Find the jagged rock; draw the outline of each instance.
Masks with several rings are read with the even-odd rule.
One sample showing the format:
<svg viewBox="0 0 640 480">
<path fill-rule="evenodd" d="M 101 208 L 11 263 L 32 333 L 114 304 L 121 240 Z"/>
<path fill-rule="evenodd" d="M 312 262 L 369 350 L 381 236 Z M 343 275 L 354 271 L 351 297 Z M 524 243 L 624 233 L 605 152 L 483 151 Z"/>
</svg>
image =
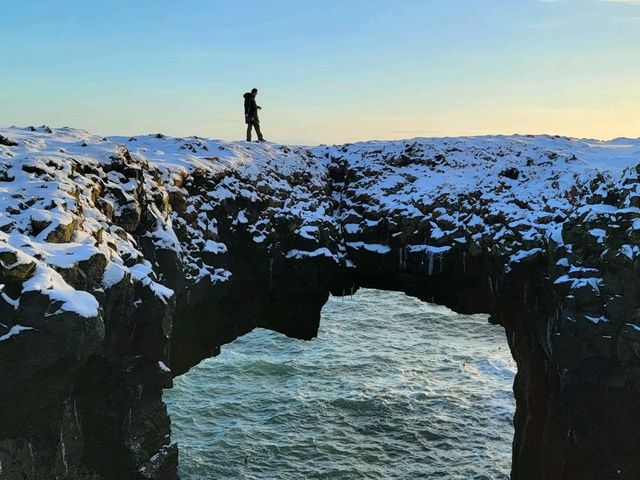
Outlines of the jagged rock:
<svg viewBox="0 0 640 480">
<path fill-rule="evenodd" d="M 140 223 L 142 211 L 140 205 L 136 202 L 132 202 L 132 203 L 121 206 L 115 211 L 113 222 L 125 231 L 130 233 L 135 231 L 138 227 Z"/>
<path fill-rule="evenodd" d="M 518 169 L 513 167 L 509 167 L 501 171 L 499 175 L 513 180 L 517 180 L 519 177 L 520 173 Z"/>
<path fill-rule="evenodd" d="M 138 470 L 141 479 L 148 480 L 170 480 L 175 478 L 174 465 L 177 465 L 178 453 L 178 448 L 177 444 L 170 444 L 172 445 L 162 447 L 159 452 L 155 454 L 145 463 Z"/>
<path fill-rule="evenodd" d="M 10 165 L 4 164 L 0 164 L 0 182 L 13 182 L 15 179 L 15 177 L 10 175 L 9 173 Z"/>
<path fill-rule="evenodd" d="M 55 226 L 47 235 L 45 239 L 47 242 L 54 243 L 69 243 L 72 239 L 78 223 L 74 220 L 66 224 L 60 223 Z"/>
<path fill-rule="evenodd" d="M 108 201 L 103 198 L 97 198 L 95 201 L 96 206 L 105 216 L 109 221 L 113 221 L 114 208 L 112 203 Z"/>
<path fill-rule="evenodd" d="M 79 290 L 89 291 L 101 288 L 102 285 L 104 272 L 108 262 L 103 253 L 96 253 L 86 260 L 82 260 L 67 268 L 56 267 L 57 270 L 68 284 Z"/>
<path fill-rule="evenodd" d="M 35 269 L 35 262 L 31 261 L 19 261 L 18 256 L 16 253 L 9 251 L 0 251 L 0 282 L 24 282 L 32 275 Z"/>
<path fill-rule="evenodd" d="M 11 139 L 2 135 L 0 135 L 0 145 L 4 145 L 10 147 L 14 146 L 18 146 L 18 143 Z"/>
<path fill-rule="evenodd" d="M 31 233 L 34 237 L 38 235 L 48 227 L 50 226 L 52 222 L 47 220 L 40 220 L 34 219 L 32 218 L 30 222 L 31 229 Z"/>
<path fill-rule="evenodd" d="M 173 211 L 180 215 L 184 214 L 187 208 L 188 204 L 183 193 L 178 190 L 170 190 L 168 194 L 169 196 L 169 202 Z"/>
</svg>

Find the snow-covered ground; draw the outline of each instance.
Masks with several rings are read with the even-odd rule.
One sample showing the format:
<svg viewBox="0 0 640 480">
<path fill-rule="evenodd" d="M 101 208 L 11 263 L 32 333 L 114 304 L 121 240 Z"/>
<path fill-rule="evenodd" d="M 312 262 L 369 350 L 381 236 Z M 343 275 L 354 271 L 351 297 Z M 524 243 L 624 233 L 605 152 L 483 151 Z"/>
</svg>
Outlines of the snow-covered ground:
<svg viewBox="0 0 640 480">
<path fill-rule="evenodd" d="M 347 203 L 340 216 L 346 232 L 355 236 L 379 219 L 382 210 L 388 218 L 417 219 L 421 222 L 429 222 L 428 235 L 423 244 L 412 246 L 413 249 L 440 252 L 457 243 L 491 237 L 492 243 L 513 251 L 513 262 L 526 257 L 526 246 L 544 237 L 552 237 L 561 243 L 560 232 L 565 219 L 577 211 L 613 213 L 619 209 L 603 201 L 610 191 L 626 190 L 623 183 L 639 173 L 632 168 L 640 163 L 640 139 L 620 139 L 609 141 L 583 140 L 546 136 L 489 136 L 483 137 L 420 139 L 389 142 L 366 142 L 314 150 L 317 154 L 325 152 L 329 157 L 343 160 L 352 174 L 342 198 Z M 640 193 L 637 186 L 633 185 L 624 208 L 640 213 L 633 201 Z M 594 231 L 593 235 L 602 237 L 605 231 Z M 371 248 L 358 242 L 356 248 Z"/>
</svg>

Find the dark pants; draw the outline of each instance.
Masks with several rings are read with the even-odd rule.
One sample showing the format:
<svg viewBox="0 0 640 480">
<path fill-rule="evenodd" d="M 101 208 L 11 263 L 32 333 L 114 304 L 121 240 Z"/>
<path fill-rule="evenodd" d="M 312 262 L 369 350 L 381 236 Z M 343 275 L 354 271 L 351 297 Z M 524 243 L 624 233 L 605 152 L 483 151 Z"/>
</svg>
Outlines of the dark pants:
<svg viewBox="0 0 640 480">
<path fill-rule="evenodd" d="M 260 130 L 260 124 L 258 119 L 252 121 L 247 124 L 247 130 L 246 137 L 247 141 L 251 142 L 252 128 L 252 127 L 255 128 L 256 133 L 258 137 L 258 140 L 262 140 L 263 136 Z"/>
</svg>

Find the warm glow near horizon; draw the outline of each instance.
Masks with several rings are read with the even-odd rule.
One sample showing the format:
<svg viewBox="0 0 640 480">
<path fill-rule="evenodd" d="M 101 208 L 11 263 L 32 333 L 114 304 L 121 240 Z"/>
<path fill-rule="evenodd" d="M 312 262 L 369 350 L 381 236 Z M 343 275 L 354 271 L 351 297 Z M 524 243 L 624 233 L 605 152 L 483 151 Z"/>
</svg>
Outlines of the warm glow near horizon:
<svg viewBox="0 0 640 480">
<path fill-rule="evenodd" d="M 162 132 L 174 136 L 196 135 L 234 140 L 243 138 L 242 94 L 254 86 L 260 89 L 261 121 L 266 138 L 283 143 L 311 144 L 414 137 L 496 134 L 555 134 L 603 139 L 640 136 L 640 5 L 634 0 L 571 0 L 506 2 L 502 0 L 405 1 L 276 1 L 271 3 L 194 0 L 177 4 L 163 0 L 145 6 L 122 1 L 93 6 L 77 1 L 48 2 L 37 0 L 24 5 L 16 2 L 3 9 L 3 27 L 0 31 L 0 55 L 6 68 L 0 90 L 0 126 L 42 124 L 83 128 L 102 135 Z"/>
</svg>

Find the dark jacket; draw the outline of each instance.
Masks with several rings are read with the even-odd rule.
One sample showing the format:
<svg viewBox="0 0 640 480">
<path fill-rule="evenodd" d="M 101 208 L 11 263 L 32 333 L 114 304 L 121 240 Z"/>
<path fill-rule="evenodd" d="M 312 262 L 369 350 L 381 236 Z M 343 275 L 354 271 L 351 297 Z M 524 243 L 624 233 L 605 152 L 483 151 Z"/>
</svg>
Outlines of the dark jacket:
<svg viewBox="0 0 640 480">
<path fill-rule="evenodd" d="M 244 105 L 245 119 L 245 123 L 253 123 L 259 121 L 258 116 L 258 107 L 256 103 L 255 98 L 251 93 L 248 92 L 244 94 Z"/>
</svg>

